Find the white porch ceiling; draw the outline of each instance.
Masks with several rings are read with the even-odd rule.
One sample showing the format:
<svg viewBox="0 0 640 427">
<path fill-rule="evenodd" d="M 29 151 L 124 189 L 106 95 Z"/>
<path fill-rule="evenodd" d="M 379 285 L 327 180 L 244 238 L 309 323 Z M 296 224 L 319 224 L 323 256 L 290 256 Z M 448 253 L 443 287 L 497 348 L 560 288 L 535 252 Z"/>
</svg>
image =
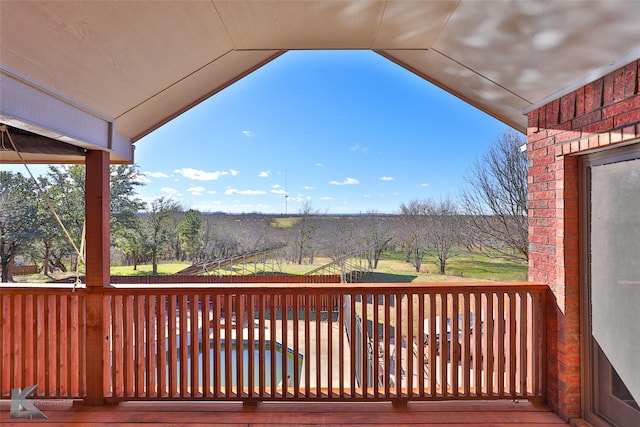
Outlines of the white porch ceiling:
<svg viewBox="0 0 640 427">
<path fill-rule="evenodd" d="M 632 0 L 560 1 L 497 1 L 312 0 L 304 1 L 25 1 L 1 0 L 0 5 L 0 122 L 83 147 L 112 150 L 112 161 L 124 162 L 132 160 L 131 143 L 290 49 L 371 49 L 522 132 L 526 130 L 526 119 L 522 110 L 640 57 L 640 2 Z M 29 161 L 55 161 L 51 155 L 27 153 Z M 18 161 L 12 152 L 0 152 L 0 162 Z M 85 128 L 75 130 L 81 120 Z M 49 104 L 62 103 L 60 109 Z"/>
</svg>

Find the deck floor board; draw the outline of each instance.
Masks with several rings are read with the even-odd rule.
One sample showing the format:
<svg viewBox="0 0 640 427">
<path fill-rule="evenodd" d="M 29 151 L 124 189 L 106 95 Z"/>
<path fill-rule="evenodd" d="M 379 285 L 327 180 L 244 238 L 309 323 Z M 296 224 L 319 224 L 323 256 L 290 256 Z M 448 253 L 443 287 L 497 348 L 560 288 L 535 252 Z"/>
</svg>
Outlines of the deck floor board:
<svg viewBox="0 0 640 427">
<path fill-rule="evenodd" d="M 44 403 L 39 407 L 49 419 L 18 419 L 10 418 L 8 402 L 4 401 L 0 408 L 0 425 L 5 426 L 32 423 L 42 423 L 54 426 L 76 426 L 106 425 L 131 426 L 145 424 L 157 426 L 187 425 L 192 427 L 203 426 L 248 427 L 297 426 L 342 426 L 346 427 L 385 426 L 494 426 L 508 427 L 561 426 L 566 424 L 546 406 L 530 402 L 493 401 L 465 402 L 411 402 L 405 407 L 394 407 L 389 403 L 299 403 L 295 402 L 263 403 L 256 406 L 243 406 L 237 403 L 199 402 L 127 402 L 111 406 L 53 405 Z"/>
</svg>

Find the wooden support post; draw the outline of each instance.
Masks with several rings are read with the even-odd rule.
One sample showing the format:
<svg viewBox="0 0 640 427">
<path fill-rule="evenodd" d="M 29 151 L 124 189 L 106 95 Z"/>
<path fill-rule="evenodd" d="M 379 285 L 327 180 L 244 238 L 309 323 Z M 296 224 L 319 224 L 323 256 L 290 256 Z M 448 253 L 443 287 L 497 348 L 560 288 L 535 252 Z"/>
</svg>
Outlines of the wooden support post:
<svg viewBox="0 0 640 427">
<path fill-rule="evenodd" d="M 109 227 L 110 217 L 109 164 L 109 153 L 104 151 L 90 151 L 86 158 L 85 209 L 86 225 L 86 282 L 89 292 L 86 299 L 86 388 L 87 394 L 85 402 L 88 405 L 104 405 L 104 386 L 105 382 L 104 373 L 104 349 L 106 337 L 104 330 L 104 318 L 103 295 L 98 288 L 108 285 L 110 280 L 110 231 Z"/>
<path fill-rule="evenodd" d="M 86 283 L 88 287 L 101 287 L 110 283 L 110 197 L 109 182 L 110 178 L 109 163 L 109 153 L 104 151 L 90 151 L 86 157 L 85 207 L 86 227 Z"/>
</svg>

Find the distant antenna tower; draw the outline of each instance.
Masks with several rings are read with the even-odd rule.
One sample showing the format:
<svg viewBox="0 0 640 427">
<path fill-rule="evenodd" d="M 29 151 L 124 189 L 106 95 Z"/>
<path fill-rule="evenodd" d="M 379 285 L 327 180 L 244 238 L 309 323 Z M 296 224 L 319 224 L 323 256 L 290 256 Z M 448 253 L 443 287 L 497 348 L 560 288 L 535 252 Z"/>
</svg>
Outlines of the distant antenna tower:
<svg viewBox="0 0 640 427">
<path fill-rule="evenodd" d="M 287 174 L 287 170 L 285 170 L 285 211 L 285 215 L 288 215 L 288 185 Z"/>
</svg>

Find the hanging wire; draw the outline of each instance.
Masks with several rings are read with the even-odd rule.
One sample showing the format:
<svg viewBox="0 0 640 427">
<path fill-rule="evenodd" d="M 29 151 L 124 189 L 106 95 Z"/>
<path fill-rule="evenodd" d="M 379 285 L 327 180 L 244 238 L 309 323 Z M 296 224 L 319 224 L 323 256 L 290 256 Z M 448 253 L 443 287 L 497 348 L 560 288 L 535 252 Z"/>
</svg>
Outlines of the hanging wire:
<svg viewBox="0 0 640 427">
<path fill-rule="evenodd" d="M 71 290 L 75 291 L 76 287 L 81 284 L 79 266 L 82 261 L 83 264 L 85 258 L 83 254 L 86 228 L 86 219 L 83 225 L 82 239 L 81 244 L 81 249 L 78 249 L 70 234 L 58 215 L 50 200 L 29 168 L 25 160 L 18 149 L 8 129 L 7 125 L 0 124 L 0 133 L 2 136 L 2 146 L 4 150 L 4 135 L 6 134 L 13 149 L 25 167 L 36 186 L 40 195 L 58 223 L 69 242 L 75 251 L 78 257 L 76 264 L 76 279 Z"/>
</svg>

